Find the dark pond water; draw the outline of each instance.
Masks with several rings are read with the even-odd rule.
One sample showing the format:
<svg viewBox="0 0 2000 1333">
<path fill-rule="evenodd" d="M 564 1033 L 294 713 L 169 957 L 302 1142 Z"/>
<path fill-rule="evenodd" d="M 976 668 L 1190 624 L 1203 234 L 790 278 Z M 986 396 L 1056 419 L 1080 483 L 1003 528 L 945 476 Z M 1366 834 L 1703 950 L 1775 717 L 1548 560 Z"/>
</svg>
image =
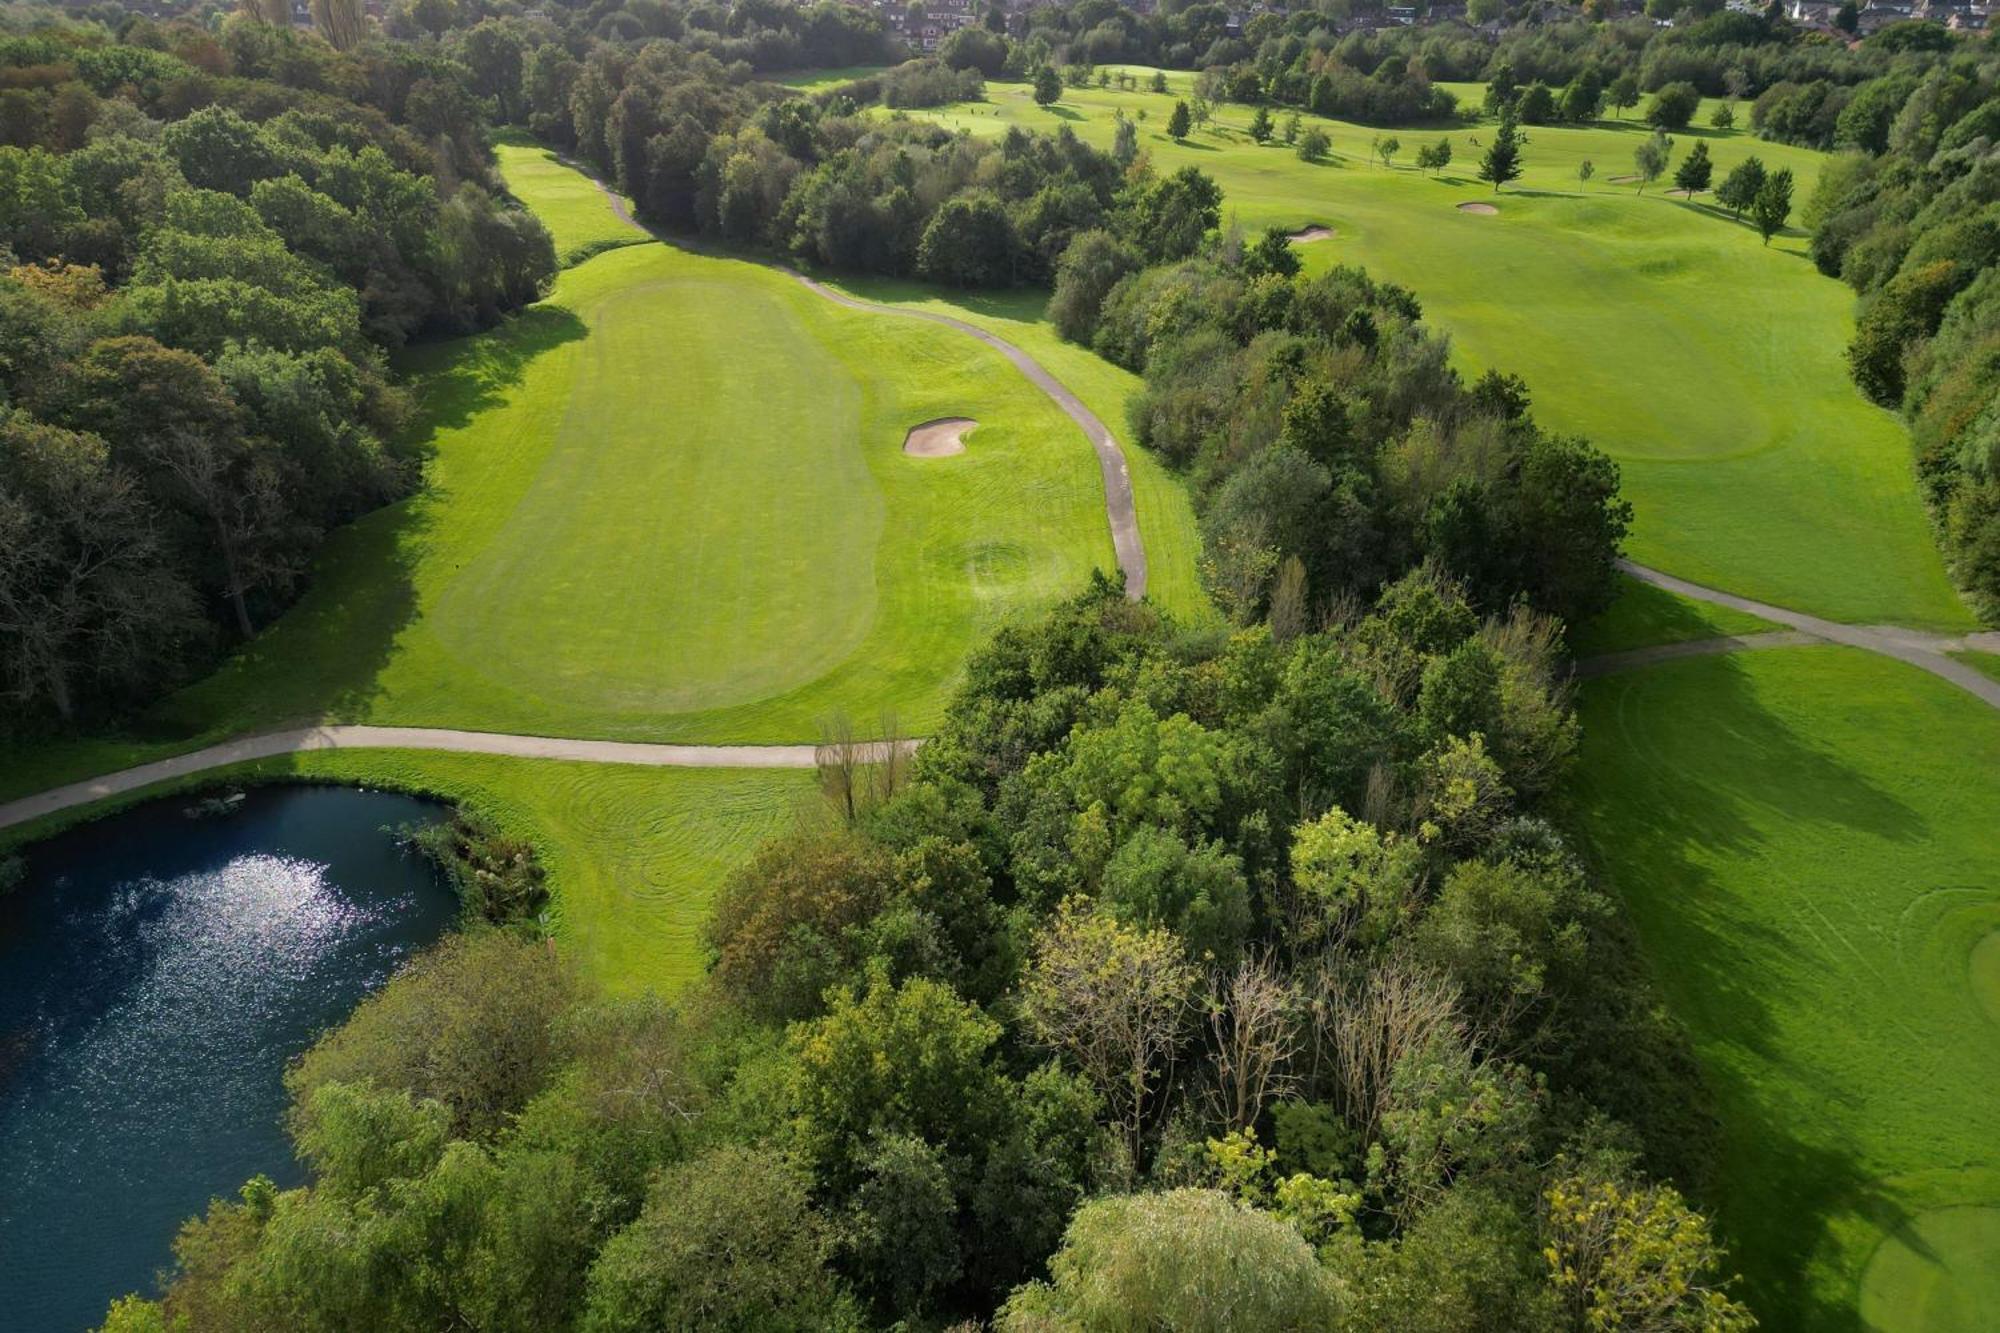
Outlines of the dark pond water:
<svg viewBox="0 0 2000 1333">
<path fill-rule="evenodd" d="M 398 849 L 384 828 L 442 818 L 434 804 L 392 794 L 327 787 L 253 790 L 227 814 L 190 819 L 185 798 L 161 801 L 80 829 L 30 850 L 27 881 L 0 900 L 0 1329 L 70 1333 L 96 1325 L 110 1299 L 133 1290 L 150 1292 L 179 1222 L 260 1171 L 289 1186 L 303 1179 L 279 1125 L 283 1068 L 323 1029 L 340 1021 L 409 954 L 438 937 L 455 918 L 455 902 L 425 862 Z"/>
</svg>

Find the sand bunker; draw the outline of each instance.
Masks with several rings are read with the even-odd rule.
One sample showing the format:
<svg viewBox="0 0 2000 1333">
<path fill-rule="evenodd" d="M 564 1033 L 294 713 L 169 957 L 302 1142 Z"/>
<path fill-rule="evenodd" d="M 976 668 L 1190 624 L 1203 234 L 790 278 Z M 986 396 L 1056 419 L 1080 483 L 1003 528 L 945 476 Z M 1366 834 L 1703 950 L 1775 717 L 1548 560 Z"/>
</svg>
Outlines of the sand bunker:
<svg viewBox="0 0 2000 1333">
<path fill-rule="evenodd" d="M 962 454 L 965 450 L 964 435 L 977 426 L 978 422 L 967 418 L 947 417 L 924 422 L 910 429 L 903 444 L 903 453 L 916 457 L 933 458 Z"/>
<path fill-rule="evenodd" d="M 1315 225 L 1306 227 L 1290 234 L 1289 239 L 1296 243 L 1306 243 L 1324 240 L 1332 238 L 1335 234 L 1333 229 L 1326 226 Z"/>
<path fill-rule="evenodd" d="M 1485 202 L 1469 201 L 1456 204 L 1458 211 L 1471 214 L 1484 215 L 1496 215 L 1499 211 L 1495 205 Z"/>
</svg>

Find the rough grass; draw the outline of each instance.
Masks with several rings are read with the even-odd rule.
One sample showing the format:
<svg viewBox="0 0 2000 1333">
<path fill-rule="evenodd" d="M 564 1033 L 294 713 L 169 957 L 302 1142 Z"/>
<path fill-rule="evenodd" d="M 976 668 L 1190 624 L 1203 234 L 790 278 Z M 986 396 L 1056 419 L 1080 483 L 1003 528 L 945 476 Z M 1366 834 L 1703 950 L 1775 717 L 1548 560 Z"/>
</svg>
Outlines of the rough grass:
<svg viewBox="0 0 2000 1333">
<path fill-rule="evenodd" d="M 2000 1144 L 1994 1140 L 1992 1072 L 2000 1063 L 2000 850 L 1992 823 L 2000 804 L 2000 715 L 1927 673 L 1854 650 L 1814 647 L 1685 660 L 1590 682 L 1583 693 L 1584 753 L 1576 784 L 1587 839 L 1630 911 L 1667 997 L 1688 1027 L 1725 1122 L 1717 1214 L 1744 1269 L 1747 1295 L 1769 1328 L 1854 1328 L 1943 1332 L 1991 1327 L 1994 1239 L 2000 1224 Z"/>
<path fill-rule="evenodd" d="M 568 267 L 605 250 L 645 242 L 646 235 L 617 217 L 593 182 L 560 162 L 552 151 L 524 136 L 501 136 L 495 147 L 501 171 L 510 191 L 533 211 L 551 233 L 561 266 Z"/>
<path fill-rule="evenodd" d="M 1529 131 L 1525 177 L 1498 196 L 1498 216 L 1461 214 L 1457 202 L 1496 199 L 1473 175 L 1490 125 L 1451 129 L 1453 168 L 1434 179 L 1411 166 L 1417 146 L 1448 131 L 1400 129 L 1400 165 L 1387 170 L 1368 155 L 1377 129 L 1307 117 L 1333 135 L 1335 157 L 1309 165 L 1280 143 L 1258 146 L 1247 137 L 1248 107 L 1222 106 L 1215 123 L 1177 146 L 1163 132 L 1175 95 L 1186 96 L 1189 74 L 1169 74 L 1172 94 L 1069 89 L 1053 108 L 1037 108 L 1025 84 L 991 82 L 987 102 L 922 113 L 977 134 L 997 135 L 1013 124 L 1049 131 L 1065 124 L 1091 143 L 1110 145 L 1116 110 L 1145 115 L 1139 142 L 1161 171 L 1197 164 L 1222 184 L 1226 207 L 1245 228 L 1331 224 L 1336 236 L 1300 249 L 1310 267 L 1352 262 L 1415 290 L 1433 323 L 1452 334 L 1464 369 L 1503 368 L 1526 377 L 1544 425 L 1589 436 L 1620 461 L 1638 519 L 1628 548 L 1636 559 L 1716 587 L 1844 620 L 1958 629 L 1972 621 L 1952 590 L 1920 510 L 1906 436 L 1893 414 L 1868 405 L 1848 383 L 1842 352 L 1852 330 L 1852 293 L 1813 271 L 1797 229 L 1765 248 L 1751 228 L 1697 199 L 1613 184 L 1648 131 L 1635 120 Z M 1718 178 L 1749 154 L 1795 171 L 1798 202 L 1807 199 L 1824 155 L 1701 128 L 1681 134 L 1676 157 L 1697 137 L 1709 142 Z M 1599 170 L 1589 187 L 1578 186 L 1575 165 L 1589 157 Z"/>
<path fill-rule="evenodd" d="M 1603 615 L 1570 630 L 1572 654 L 1579 659 L 1644 647 L 1779 630 L 1781 626 L 1726 607 L 1695 601 L 1621 574 L 1615 599 Z"/>
</svg>

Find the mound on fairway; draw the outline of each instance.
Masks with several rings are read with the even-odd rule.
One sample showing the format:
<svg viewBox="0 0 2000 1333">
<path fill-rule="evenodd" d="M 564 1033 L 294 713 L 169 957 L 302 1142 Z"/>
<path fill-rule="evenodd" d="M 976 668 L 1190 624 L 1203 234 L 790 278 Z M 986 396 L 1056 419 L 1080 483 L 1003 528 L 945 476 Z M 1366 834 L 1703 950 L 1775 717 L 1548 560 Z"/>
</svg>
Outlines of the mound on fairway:
<svg viewBox="0 0 2000 1333">
<path fill-rule="evenodd" d="M 962 417 L 945 417 L 921 423 L 907 431 L 902 448 L 903 453 L 914 457 L 933 458 L 957 455 L 965 452 L 964 436 L 978 425 L 976 421 Z"/>
<path fill-rule="evenodd" d="M 1303 228 L 1289 234 L 1289 239 L 1296 243 L 1310 243 L 1330 239 L 1336 234 L 1331 227 L 1315 225 Z"/>
<path fill-rule="evenodd" d="M 1490 203 L 1478 201 L 1468 201 L 1456 204 L 1457 211 L 1468 214 L 1489 216 L 1498 214 L 1499 210 L 1497 206 Z"/>
<path fill-rule="evenodd" d="M 2000 1143 L 1993 1135 L 1992 1071 L 2000 1065 L 2000 1026 L 1990 1012 L 2000 907 L 2000 844 L 1992 836 L 1992 812 L 2000 808 L 2000 715 L 1969 694 L 1912 667 L 1852 650 L 1818 646 L 1684 660 L 1589 682 L 1581 696 L 1584 748 L 1574 790 L 1593 853 L 1627 905 L 1658 980 L 1690 1034 L 1721 1114 L 1724 1146 L 1712 1202 L 1746 1280 L 1745 1296 L 1768 1328 L 1852 1329 L 1858 1307 L 1868 1327 L 1891 1333 L 1966 1333 L 1992 1326 L 1994 1208 L 2000 1208 Z"/>
<path fill-rule="evenodd" d="M 1851 385 L 1842 352 L 1853 331 L 1853 293 L 1803 260 L 1800 232 L 1763 244 L 1754 229 L 1697 200 L 1576 179 L 1580 162 L 1622 167 L 1651 130 L 1636 119 L 1538 128 L 1524 153 L 1525 174 L 1503 199 L 1508 226 L 1440 227 L 1440 207 L 1472 182 L 1483 126 L 1451 131 L 1455 163 L 1439 178 L 1403 165 L 1388 169 L 1368 156 L 1369 127 L 1306 116 L 1303 123 L 1329 131 L 1340 165 L 1304 163 L 1281 144 L 1258 145 L 1247 133 L 1252 108 L 1219 103 L 1214 121 L 1178 144 L 1161 131 L 1194 76 L 1167 71 L 1168 93 L 1071 88 L 1055 110 L 1037 107 L 1028 84 L 989 80 L 985 103 L 918 113 L 976 135 L 999 136 L 1015 125 L 1051 132 L 1063 125 L 1100 148 L 1112 145 L 1118 111 L 1138 124 L 1142 147 L 1162 174 L 1193 165 L 1214 176 L 1246 233 L 1313 222 L 1338 229 L 1341 245 L 1306 248 L 1307 267 L 1353 262 L 1417 292 L 1429 320 L 1450 333 L 1461 368 L 1476 374 L 1492 366 L 1525 377 L 1544 426 L 1587 436 L 1617 459 L 1637 516 L 1628 554 L 1703 584 L 1844 620 L 1955 630 L 1972 622 L 1951 588 L 1919 502 L 1907 435 L 1893 414 L 1868 404 Z M 1709 145 L 1718 181 L 1747 156 L 1795 172 L 1798 200 L 1808 199 L 1826 155 L 1733 132 L 1689 131 Z M 1478 106 L 1478 89 L 1465 87 L 1460 105 Z"/>
</svg>

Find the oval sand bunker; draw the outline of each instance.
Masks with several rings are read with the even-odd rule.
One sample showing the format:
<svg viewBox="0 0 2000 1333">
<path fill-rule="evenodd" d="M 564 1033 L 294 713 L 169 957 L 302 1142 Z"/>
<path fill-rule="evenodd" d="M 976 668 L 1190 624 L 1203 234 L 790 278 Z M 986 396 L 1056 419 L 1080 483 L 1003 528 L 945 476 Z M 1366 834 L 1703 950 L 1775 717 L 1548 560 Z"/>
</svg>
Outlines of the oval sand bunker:
<svg viewBox="0 0 2000 1333">
<path fill-rule="evenodd" d="M 1499 211 L 1495 205 L 1489 203 L 1473 201 L 1459 203 L 1456 207 L 1460 212 L 1479 215 L 1496 215 Z"/>
<path fill-rule="evenodd" d="M 964 435 L 979 424 L 973 419 L 949 417 L 924 422 L 910 429 L 903 444 L 903 453 L 915 457 L 933 458 L 962 454 L 965 450 Z"/>
<path fill-rule="evenodd" d="M 1333 237 L 1335 233 L 1331 227 L 1320 225 L 1314 225 L 1289 233 L 1289 239 L 1296 243 L 1307 243 L 1325 240 Z"/>
</svg>

